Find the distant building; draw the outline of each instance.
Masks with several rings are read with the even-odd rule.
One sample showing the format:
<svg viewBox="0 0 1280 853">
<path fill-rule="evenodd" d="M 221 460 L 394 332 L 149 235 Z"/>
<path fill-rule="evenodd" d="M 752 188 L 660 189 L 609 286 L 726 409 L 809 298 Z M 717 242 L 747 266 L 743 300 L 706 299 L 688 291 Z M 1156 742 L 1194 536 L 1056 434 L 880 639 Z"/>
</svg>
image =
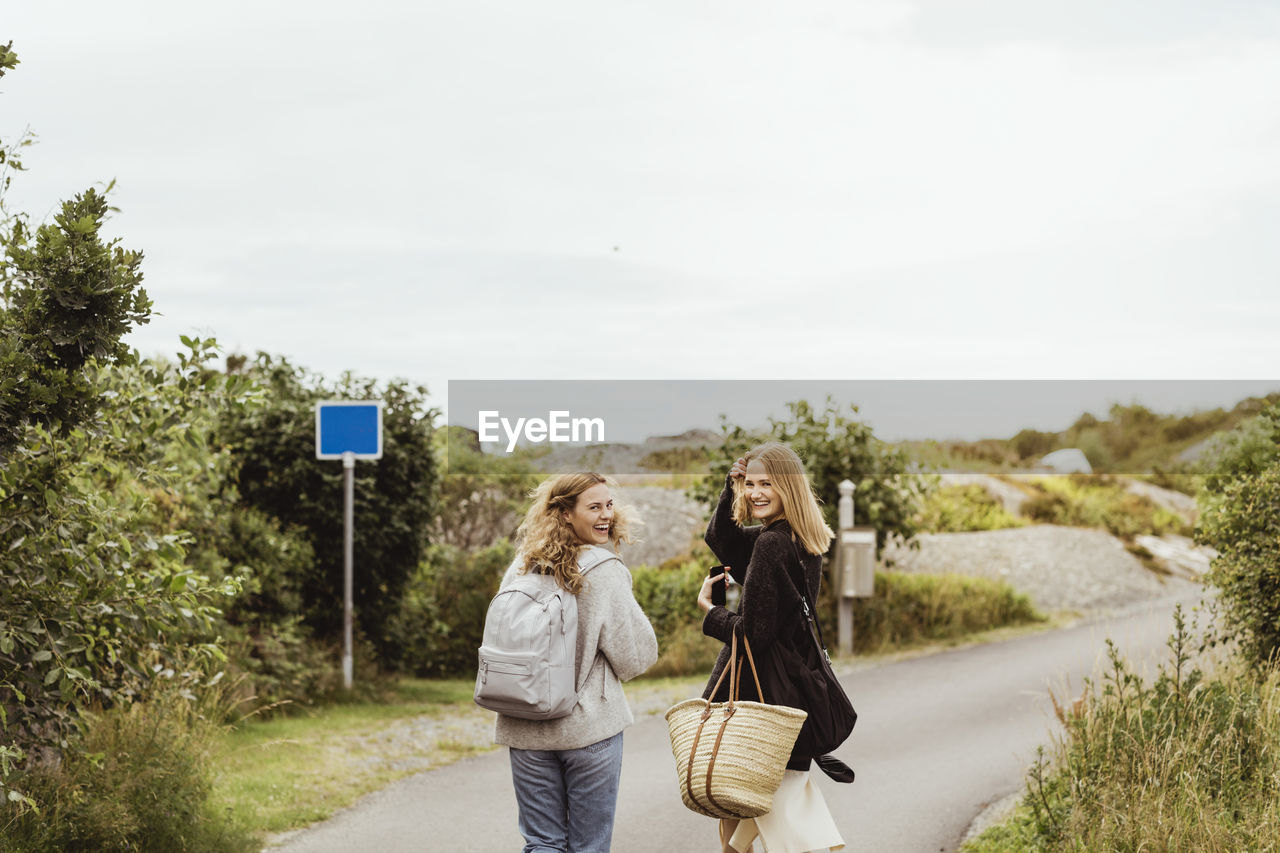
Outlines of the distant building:
<svg viewBox="0 0 1280 853">
<path fill-rule="evenodd" d="M 1077 473 L 1092 473 L 1091 465 L 1083 452 L 1077 448 L 1065 448 L 1048 454 L 1042 458 L 1041 464 L 1056 473 L 1062 474 Z"/>
</svg>

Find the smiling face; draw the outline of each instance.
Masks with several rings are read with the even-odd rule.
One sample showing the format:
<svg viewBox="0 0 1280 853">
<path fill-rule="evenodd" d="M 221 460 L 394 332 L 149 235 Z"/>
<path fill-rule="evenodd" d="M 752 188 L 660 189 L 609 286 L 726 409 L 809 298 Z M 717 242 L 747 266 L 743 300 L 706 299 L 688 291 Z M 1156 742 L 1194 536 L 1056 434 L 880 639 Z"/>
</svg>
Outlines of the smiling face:
<svg viewBox="0 0 1280 853">
<path fill-rule="evenodd" d="M 600 482 L 578 495 L 574 508 L 563 512 L 563 518 L 570 526 L 580 543 L 586 545 L 602 545 L 609 541 L 614 518 L 613 502 L 608 486 Z"/>
<path fill-rule="evenodd" d="M 762 461 L 758 459 L 752 459 L 748 464 L 743 482 L 743 486 L 753 518 L 765 522 L 769 522 L 783 515 L 783 505 L 780 497 L 777 493 Z"/>
</svg>

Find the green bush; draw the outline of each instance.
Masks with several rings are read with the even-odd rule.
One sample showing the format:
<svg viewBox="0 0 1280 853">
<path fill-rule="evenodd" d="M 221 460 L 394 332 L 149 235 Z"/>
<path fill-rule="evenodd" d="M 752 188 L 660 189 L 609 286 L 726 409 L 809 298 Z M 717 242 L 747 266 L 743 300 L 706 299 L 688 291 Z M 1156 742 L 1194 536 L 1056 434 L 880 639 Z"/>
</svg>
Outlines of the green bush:
<svg viewBox="0 0 1280 853">
<path fill-rule="evenodd" d="M 1024 525 L 1026 522 L 1010 513 L 982 486 L 975 484 L 942 487 L 926 494 L 923 499 L 917 521 L 920 530 L 932 532 L 959 532 L 1010 528 Z"/>
<path fill-rule="evenodd" d="M 1021 460 L 1036 459 L 1044 456 L 1060 447 L 1058 434 L 1028 429 L 1024 429 L 1017 433 L 1009 442 L 1012 448 Z"/>
<path fill-rule="evenodd" d="M 0 804 L 0 836 L 6 853 L 43 853 L 54 850 L 111 853 L 115 851 L 154 851 L 158 853 L 231 853 L 258 849 L 246 832 L 228 824 L 226 815 L 214 814 L 207 804 L 211 786 L 209 757 L 215 729 L 195 713 L 188 700 L 173 693 L 83 716 L 82 751 L 66 753 L 61 763 L 39 765 L 27 771 L 17 783 L 40 804 L 39 813 L 12 803 Z"/>
<path fill-rule="evenodd" d="M 700 623 L 703 615 L 695 602 L 709 567 L 697 561 L 689 560 L 674 566 L 653 567 L 643 566 L 630 567 L 633 578 L 633 595 L 652 623 L 661 643 L 663 637 L 673 634 L 682 626 L 695 621 Z"/>
<path fill-rule="evenodd" d="M 472 552 L 445 545 L 433 545 L 428 550 L 426 558 L 406 584 L 399 610 L 390 619 L 386 629 L 392 651 L 390 664 L 403 672 L 426 677 L 474 675 L 488 606 L 514 556 L 514 547 L 509 541 L 503 540 L 487 548 Z"/>
<path fill-rule="evenodd" d="M 854 643 L 856 652 L 874 652 L 926 642 L 956 639 L 975 632 L 1006 626 L 1043 621 L 1028 597 L 1002 582 L 956 574 L 932 574 L 877 571 L 873 597 L 856 599 L 854 603 Z M 834 634 L 825 634 L 830 646 L 835 644 Z"/>
<path fill-rule="evenodd" d="M 659 660 L 648 672 L 655 676 L 676 676 L 709 672 L 719 652 L 720 643 L 702 634 L 701 627 L 703 614 L 695 601 L 710 565 L 691 559 L 677 565 L 657 567 L 643 566 L 632 567 L 634 596 L 653 625 L 659 641 Z"/>
<path fill-rule="evenodd" d="M 1218 550 L 1207 580 L 1221 591 L 1213 605 L 1223 618 L 1221 628 L 1214 641 L 1234 640 L 1247 659 L 1258 665 L 1266 664 L 1280 654 L 1280 405 L 1274 405 L 1216 442 L 1206 451 L 1204 485 L 1197 498 L 1201 513 L 1196 539 Z"/>
<path fill-rule="evenodd" d="M 1161 667 L 1154 682 L 1146 683 L 1132 671 L 1113 644 L 1108 644 L 1110 669 L 1072 706 L 1057 708 L 1067 734 L 1047 756 L 1042 752 L 1027 778 L 1028 789 L 1019 813 L 1009 823 L 991 829 L 962 849 L 967 853 L 1014 851 L 1233 851 L 1273 849 L 1280 832 L 1280 801 L 1273 783 L 1280 771 L 1280 672 L 1259 673 L 1230 667 L 1210 681 L 1190 663 L 1189 640 L 1180 610 L 1175 613 L 1175 632 L 1169 643 L 1173 659 Z"/>
<path fill-rule="evenodd" d="M 1073 474 L 1068 476 L 1035 478 L 1027 484 L 1037 491 L 1022 506 L 1021 513 L 1035 522 L 1104 529 L 1119 537 L 1126 538 L 1141 534 L 1161 535 L 1166 533 L 1191 534 L 1191 526 L 1181 516 L 1156 504 L 1147 497 L 1128 492 L 1121 483 L 1108 475 Z"/>
<path fill-rule="evenodd" d="M 1224 635 L 1235 641 L 1244 655 L 1255 664 L 1264 665 L 1280 655 L 1280 461 L 1258 474 L 1235 481 L 1222 490 L 1221 499 L 1201 522 L 1200 539 L 1218 549 L 1219 555 L 1213 562 L 1208 579 L 1220 592 L 1216 606 L 1224 618 Z"/>
</svg>

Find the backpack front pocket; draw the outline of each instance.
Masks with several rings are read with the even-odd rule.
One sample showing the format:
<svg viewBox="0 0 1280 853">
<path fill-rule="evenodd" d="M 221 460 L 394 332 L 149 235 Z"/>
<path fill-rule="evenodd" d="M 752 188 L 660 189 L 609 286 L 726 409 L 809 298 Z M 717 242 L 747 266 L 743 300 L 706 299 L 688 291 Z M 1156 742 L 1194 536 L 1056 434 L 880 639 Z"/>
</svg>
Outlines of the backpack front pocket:
<svg viewBox="0 0 1280 853">
<path fill-rule="evenodd" d="M 508 703 L 514 708 L 529 707 L 545 711 L 548 703 L 545 688 L 545 677 L 540 678 L 537 670 L 539 662 L 533 653 L 498 652 L 488 647 L 481 647 L 479 654 L 479 669 L 477 677 L 476 695 L 493 703 L 492 707 L 501 712 L 500 705 Z"/>
</svg>

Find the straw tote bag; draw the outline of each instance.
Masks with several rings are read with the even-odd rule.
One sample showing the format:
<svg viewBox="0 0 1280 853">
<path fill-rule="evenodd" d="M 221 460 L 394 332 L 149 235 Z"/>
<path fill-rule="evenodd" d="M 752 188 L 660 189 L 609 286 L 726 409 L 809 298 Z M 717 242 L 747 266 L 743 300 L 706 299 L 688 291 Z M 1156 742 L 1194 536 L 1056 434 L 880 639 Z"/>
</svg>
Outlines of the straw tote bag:
<svg viewBox="0 0 1280 853">
<path fill-rule="evenodd" d="M 733 632 L 730 661 L 711 692 L 713 697 L 728 673 L 730 680 L 730 699 L 719 704 L 700 698 L 686 700 L 671 707 L 666 714 L 682 799 L 687 808 L 709 817 L 751 819 L 770 811 L 793 746 L 806 717 L 805 711 L 790 707 L 738 700 L 742 668 L 739 664 L 737 631 Z M 749 643 L 744 635 L 742 641 L 759 696 L 763 697 Z"/>
</svg>

